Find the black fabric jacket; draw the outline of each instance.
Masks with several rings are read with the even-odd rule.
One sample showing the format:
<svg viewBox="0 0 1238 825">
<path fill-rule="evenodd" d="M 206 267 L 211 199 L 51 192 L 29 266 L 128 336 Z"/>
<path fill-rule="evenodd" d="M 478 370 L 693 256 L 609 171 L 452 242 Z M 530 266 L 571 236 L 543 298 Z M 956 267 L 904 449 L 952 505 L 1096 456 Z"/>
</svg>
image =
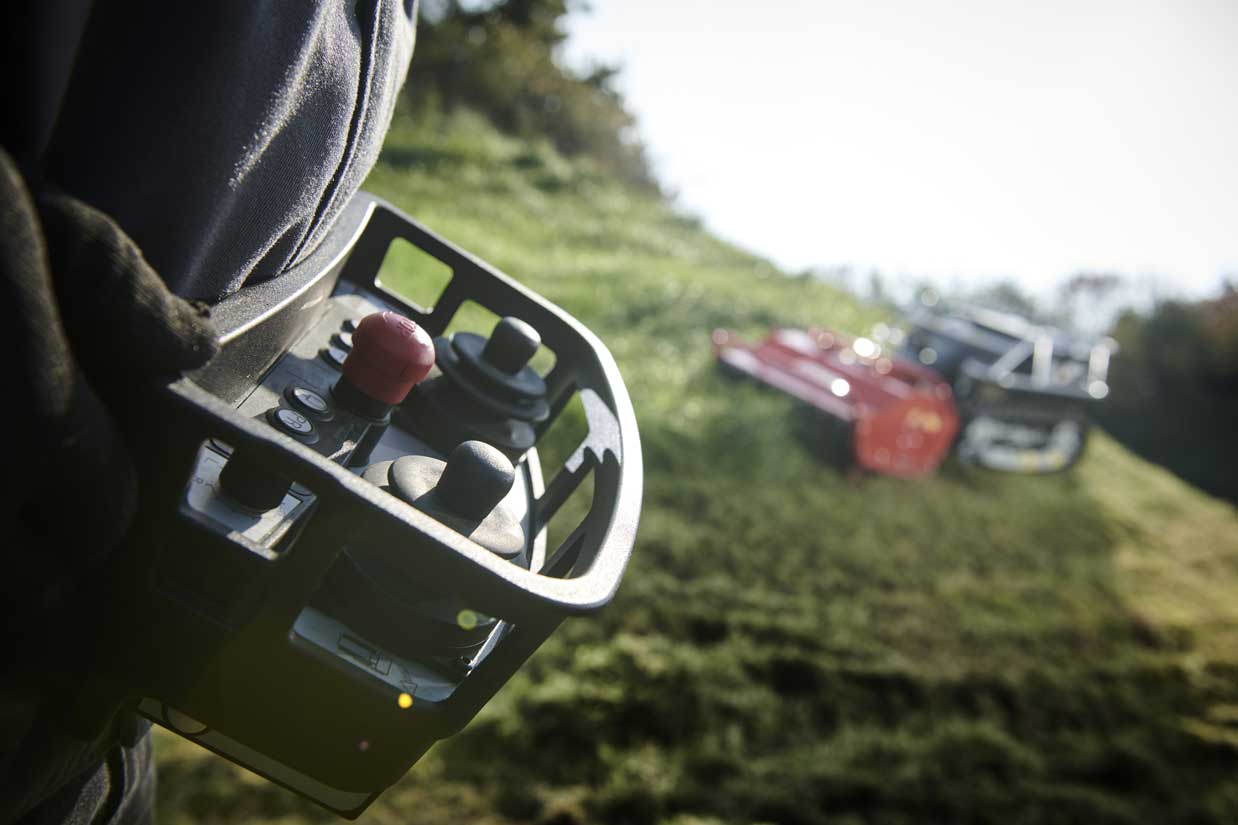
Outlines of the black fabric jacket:
<svg viewBox="0 0 1238 825">
<path fill-rule="evenodd" d="M 150 785 L 133 786 L 133 777 L 149 777 L 148 746 L 122 748 L 117 741 L 139 742 L 140 731 L 125 723 L 89 742 L 68 734 L 53 686 L 71 676 L 71 656 L 54 642 L 91 620 L 75 612 L 77 588 L 99 571 L 127 529 L 135 495 L 124 416 L 125 383 L 199 366 L 214 348 L 206 307 L 248 283 L 274 278 L 311 252 L 375 161 L 411 58 L 416 0 L 222 0 L 184 4 L 74 0 L 20 0 L 7 6 L 0 41 L 14 70 L 0 87 L 0 173 L 0 336 L 10 360 L 4 433 L 10 440 L 0 507 L 0 612 L 11 647 L 0 672 L 0 822 L 98 822 L 139 821 L 149 804 Z"/>
</svg>

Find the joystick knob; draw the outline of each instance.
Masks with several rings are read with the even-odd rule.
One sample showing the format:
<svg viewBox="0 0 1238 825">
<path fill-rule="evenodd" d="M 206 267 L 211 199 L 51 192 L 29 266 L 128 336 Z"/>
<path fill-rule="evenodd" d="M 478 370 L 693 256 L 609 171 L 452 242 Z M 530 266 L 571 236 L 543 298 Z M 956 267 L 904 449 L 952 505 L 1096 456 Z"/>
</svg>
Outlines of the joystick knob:
<svg viewBox="0 0 1238 825">
<path fill-rule="evenodd" d="M 471 519 L 481 520 L 491 513 L 513 487 L 515 472 L 512 464 L 498 449 L 478 441 L 469 441 L 458 445 L 450 454 L 433 488 L 446 511 Z M 416 459 L 400 459 L 395 462 L 390 471 L 391 482 L 397 493 L 407 500 L 414 501 L 420 494 L 425 492 Z"/>
<path fill-rule="evenodd" d="M 271 471 L 267 462 L 242 450 L 235 452 L 224 466 L 219 479 L 222 490 L 237 504 L 254 513 L 261 513 L 275 508 L 282 502 L 291 485 L 291 481 Z"/>
<path fill-rule="evenodd" d="M 424 329 L 409 319 L 393 312 L 385 311 L 368 315 L 360 321 L 352 335 L 353 346 L 342 366 L 343 375 L 335 387 L 335 393 L 345 405 L 354 411 L 373 419 L 384 419 L 394 405 L 400 404 L 414 385 L 422 381 L 434 365 L 435 353 L 433 341 Z"/>
<path fill-rule="evenodd" d="M 498 623 L 496 618 L 475 613 L 467 624 L 461 621 L 462 609 L 468 606 L 456 595 L 425 588 L 425 556 L 399 543 L 367 541 L 357 535 L 343 549 L 328 574 L 320 599 L 324 610 L 387 649 L 434 667 L 435 656 L 450 662 L 477 651 Z M 493 446 L 470 440 L 455 447 L 445 461 L 429 455 L 416 454 L 372 464 L 362 473 L 364 479 L 391 493 L 486 550 L 527 570 L 524 518 L 504 501 L 518 477 L 510 460 Z"/>
<path fill-rule="evenodd" d="M 541 339 L 537 331 L 529 324 L 517 318 L 505 316 L 495 327 L 482 352 L 482 359 L 506 374 L 515 375 L 527 364 L 540 347 Z"/>
<path fill-rule="evenodd" d="M 466 441 L 455 447 L 444 462 L 427 456 L 413 455 L 371 467 L 375 481 L 385 466 L 389 488 L 397 496 L 472 539 L 476 543 L 505 558 L 515 558 L 524 548 L 524 534 L 519 518 L 501 503 L 512 488 L 516 477 L 512 462 L 496 448 L 478 441 Z"/>
<path fill-rule="evenodd" d="M 535 424 L 546 420 L 551 415 L 547 383 L 529 362 L 543 344 L 536 329 L 521 319 L 506 316 L 497 323 L 489 337 L 467 332 L 435 338 L 436 365 L 441 374 L 419 386 L 405 407 L 423 439 L 444 453 L 466 440 L 480 440 L 496 447 L 510 459 L 517 460 L 536 442 Z"/>
</svg>

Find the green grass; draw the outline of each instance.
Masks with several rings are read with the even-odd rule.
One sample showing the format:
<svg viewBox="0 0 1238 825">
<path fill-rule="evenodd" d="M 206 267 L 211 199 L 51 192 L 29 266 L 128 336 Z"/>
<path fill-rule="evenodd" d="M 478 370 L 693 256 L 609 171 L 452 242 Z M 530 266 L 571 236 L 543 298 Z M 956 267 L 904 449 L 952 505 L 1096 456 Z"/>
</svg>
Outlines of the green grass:
<svg viewBox="0 0 1238 825">
<path fill-rule="evenodd" d="M 630 387 L 645 448 L 646 496 L 638 544 L 628 578 L 615 603 L 595 619 L 569 621 L 463 734 L 439 746 L 362 819 L 374 823 L 619 823 L 1238 822 L 1238 519 L 1233 508 L 1212 500 L 1097 434 L 1076 470 L 1054 477 L 1006 477 L 947 463 L 936 478 L 916 483 L 838 473 L 813 457 L 811 427 L 784 398 L 720 378 L 711 362 L 708 333 L 721 325 L 755 336 L 772 324 L 821 324 L 862 332 L 881 315 L 824 284 L 783 276 L 768 263 L 707 235 L 694 221 L 546 148 L 505 139 L 471 117 L 420 128 L 399 118 L 367 187 L 568 309 L 607 341 Z M 327 822 L 333 817 L 169 735 L 159 735 L 162 822 Z M 384 282 L 416 291 L 407 257 L 395 261 Z"/>
</svg>

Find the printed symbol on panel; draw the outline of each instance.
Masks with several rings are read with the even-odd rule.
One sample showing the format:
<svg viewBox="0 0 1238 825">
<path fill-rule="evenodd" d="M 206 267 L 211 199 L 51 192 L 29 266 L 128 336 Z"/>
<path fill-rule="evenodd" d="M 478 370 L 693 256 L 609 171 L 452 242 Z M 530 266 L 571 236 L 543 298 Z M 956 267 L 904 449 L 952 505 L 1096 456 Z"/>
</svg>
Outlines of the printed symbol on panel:
<svg viewBox="0 0 1238 825">
<path fill-rule="evenodd" d="M 365 666 L 371 669 L 377 670 L 380 659 L 379 651 L 362 641 L 350 635 L 342 634 L 339 639 L 337 646 L 338 650 Z"/>
<path fill-rule="evenodd" d="M 398 665 L 400 679 L 399 686 L 405 691 L 410 694 L 415 694 L 418 684 L 413 675 L 407 668 L 402 665 Z"/>
</svg>

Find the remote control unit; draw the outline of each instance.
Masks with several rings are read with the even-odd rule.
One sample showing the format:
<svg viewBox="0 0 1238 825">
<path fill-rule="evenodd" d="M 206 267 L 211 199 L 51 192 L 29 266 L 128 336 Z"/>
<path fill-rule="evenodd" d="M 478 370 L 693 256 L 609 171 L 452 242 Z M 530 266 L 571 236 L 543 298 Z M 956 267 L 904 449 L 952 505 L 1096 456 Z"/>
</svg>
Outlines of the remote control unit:
<svg viewBox="0 0 1238 825">
<path fill-rule="evenodd" d="M 593 333 L 559 308 L 370 195 L 361 192 L 347 207 L 325 242 L 305 262 L 277 279 L 243 289 L 212 309 L 222 348 L 208 366 L 155 387 L 140 402 L 135 451 L 142 491 L 136 525 L 99 590 L 105 600 L 98 657 L 75 702 L 77 718 L 99 724 L 119 707 L 135 712 L 347 817 L 355 817 L 439 740 L 460 731 L 566 617 L 596 611 L 615 595 L 633 546 L 641 499 L 642 463 L 635 415 L 613 358 Z M 422 308 L 384 288 L 377 277 L 388 248 L 400 238 L 450 269 L 450 280 L 431 307 Z M 570 402 L 583 411 L 587 432 L 560 467 L 541 467 L 538 444 Z M 572 493 L 588 481 L 594 493 L 585 517 L 551 544 L 546 527 Z M 490 328 L 447 331 L 468 301 L 499 318 Z M 542 374 L 529 362 L 548 349 L 554 364 Z"/>
</svg>

